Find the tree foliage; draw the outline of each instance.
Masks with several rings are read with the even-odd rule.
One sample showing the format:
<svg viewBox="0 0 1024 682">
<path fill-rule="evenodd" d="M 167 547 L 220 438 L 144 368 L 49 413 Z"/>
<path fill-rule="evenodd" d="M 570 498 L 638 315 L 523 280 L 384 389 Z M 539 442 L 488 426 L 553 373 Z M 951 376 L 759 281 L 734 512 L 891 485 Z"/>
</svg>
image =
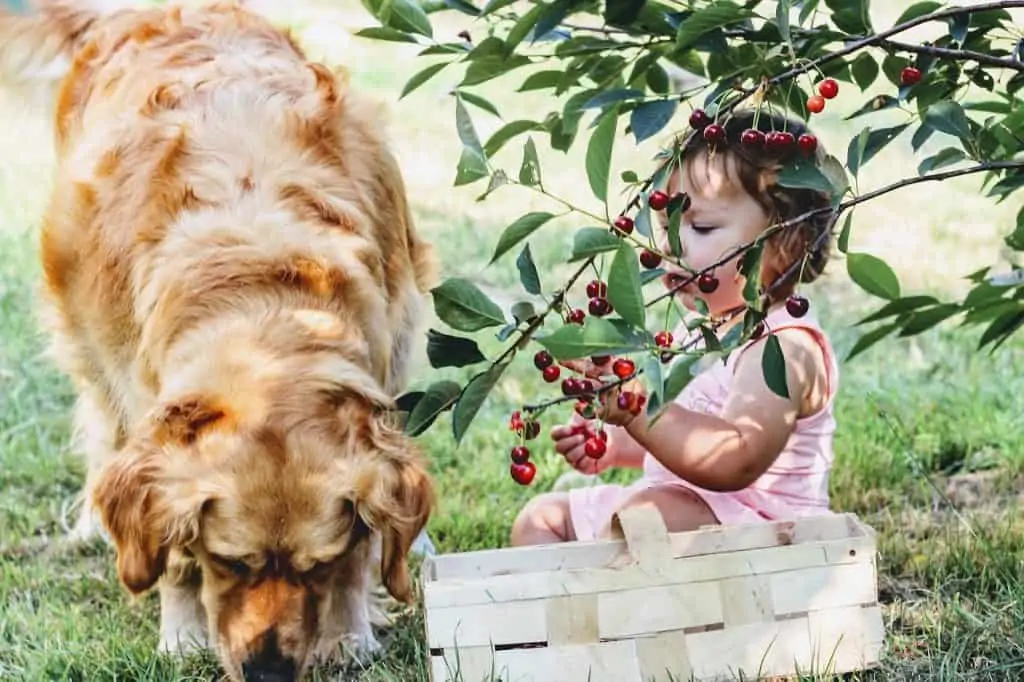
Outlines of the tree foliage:
<svg viewBox="0 0 1024 682">
<path fill-rule="evenodd" d="M 525 349 L 531 357 L 540 346 L 558 360 L 625 353 L 640 360 L 628 379 L 640 374 L 652 391 L 648 411 L 655 412 L 683 389 L 704 355 L 723 356 L 762 330 L 764 294 L 771 285 L 752 278 L 763 238 L 742 247 L 748 280 L 743 323 L 719 340 L 709 317 L 699 315 L 690 328 L 700 331 L 698 344 L 659 346 L 650 327 L 652 305 L 670 305 L 670 296 L 650 296 L 646 288 L 661 272 L 638 261 L 637 251 L 651 250 L 651 193 L 663 189 L 681 139 L 661 154 L 664 163 L 647 178 L 621 172 L 632 194 L 622 207 L 608 193 L 613 145 L 640 143 L 673 127 L 685 136 L 703 134 L 685 123 L 690 111 L 699 108 L 718 121 L 742 104 L 778 107 L 805 121 L 814 115 L 807 107 L 825 78 L 841 84 L 849 119 L 864 122 L 846 148 L 817 166 L 794 160 L 780 176 L 780 183 L 828 191 L 832 231 L 851 280 L 882 303 L 858 324 L 870 325 L 849 354 L 852 358 L 888 336 L 912 336 L 957 317 L 965 325 L 983 325 L 979 347 L 997 348 L 1024 324 L 1024 271 L 1014 266 L 1008 275 L 992 275 L 990 267 L 967 275 L 973 287 L 961 301 L 904 294 L 891 267 L 879 256 L 848 250 L 852 212 L 857 205 L 914 184 L 978 173 L 980 190 L 995 202 L 1019 197 L 1024 181 L 1024 34 L 1007 9 L 1024 6 L 1024 0 L 985 2 L 966 7 L 928 0 L 910 5 L 892 26 L 874 26 L 867 0 L 781 0 L 774 2 L 706 0 L 362 0 L 379 24 L 358 32 L 366 38 L 421 44 L 421 57 L 442 58 L 418 71 L 401 90 L 403 97 L 442 71 L 461 69 L 462 79 L 454 90 L 456 129 L 463 149 L 453 178 L 456 186 L 480 184 L 480 201 L 509 184 L 545 191 L 536 144 L 564 152 L 582 143 L 589 191 L 605 206 L 604 216 L 591 214 L 559 198 L 589 223 L 576 231 L 567 262 L 579 265 L 566 283 L 541 282 L 527 240 L 551 220 L 551 213 L 527 213 L 497 236 L 492 261 L 515 256 L 524 292 L 543 296 L 548 305 L 537 311 L 528 302 L 515 305 L 511 320 L 471 282 L 453 277 L 434 290 L 435 311 L 444 323 L 459 332 L 496 334 L 508 347 L 488 360 L 471 337 L 432 331 L 432 365 L 480 366 L 465 387 L 442 380 L 406 400 L 418 433 L 451 408 L 455 437 L 460 440 L 503 371 Z M 475 131 L 471 111 L 476 108 L 496 114 L 499 108 L 472 90 L 478 85 L 529 67 L 516 92 L 546 92 L 557 106 L 539 120 L 511 120 L 483 141 Z M 916 154 L 932 137 L 943 142 L 939 152 L 920 159 L 916 176 L 858 195 L 857 178 L 880 151 L 897 139 L 909 137 Z M 604 259 L 611 313 L 574 319 L 565 299 L 597 259 Z M 453 11 L 474 18 L 457 42 L 440 41 L 432 30 L 431 15 Z M 612 375 L 607 383 L 523 408 L 526 421 L 535 420 L 550 406 L 566 400 L 586 401 L 625 378 Z M 768 386 L 785 393 L 785 361 L 776 341 L 766 349 L 763 367 Z M 941 38 L 920 44 L 900 40 L 905 31 L 925 23 L 944 26 Z M 491 161 L 500 148 L 521 142 L 520 168 L 499 168 Z M 1004 240 L 1012 251 L 1024 251 L 1024 212 L 1022 208 Z M 905 122 L 884 128 L 871 121 L 878 112 L 896 108 L 906 113 Z M 689 73 L 702 83 L 680 92 L 672 88 L 671 69 Z M 671 235 L 683 208 L 675 196 L 668 208 Z M 854 97 L 879 83 L 887 85 L 885 94 Z M 627 214 L 636 230 L 618 229 L 615 219 Z M 796 222 L 787 220 L 769 231 L 788 229 Z M 684 355 L 664 371 L 661 361 Z"/>
</svg>

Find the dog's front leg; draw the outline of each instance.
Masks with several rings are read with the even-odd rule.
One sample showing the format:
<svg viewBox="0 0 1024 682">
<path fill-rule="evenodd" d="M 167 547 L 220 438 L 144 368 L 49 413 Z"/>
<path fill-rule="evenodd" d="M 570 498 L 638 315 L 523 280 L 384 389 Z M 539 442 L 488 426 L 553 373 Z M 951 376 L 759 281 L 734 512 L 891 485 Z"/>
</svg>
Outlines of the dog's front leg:
<svg viewBox="0 0 1024 682">
<path fill-rule="evenodd" d="M 158 584 L 160 599 L 160 637 L 158 647 L 161 652 L 183 654 L 208 648 L 207 620 L 205 611 L 200 599 L 201 577 L 198 568 L 190 558 L 172 554 L 168 561 L 168 569 Z"/>
<path fill-rule="evenodd" d="M 345 658 L 353 658 L 358 661 L 366 662 L 382 649 L 373 632 L 370 610 L 371 590 L 373 567 L 371 554 L 365 545 L 353 553 L 345 569 L 340 572 L 332 588 L 328 604 L 328 611 L 323 620 L 323 630 L 314 654 L 318 662 L 324 663 Z"/>
</svg>

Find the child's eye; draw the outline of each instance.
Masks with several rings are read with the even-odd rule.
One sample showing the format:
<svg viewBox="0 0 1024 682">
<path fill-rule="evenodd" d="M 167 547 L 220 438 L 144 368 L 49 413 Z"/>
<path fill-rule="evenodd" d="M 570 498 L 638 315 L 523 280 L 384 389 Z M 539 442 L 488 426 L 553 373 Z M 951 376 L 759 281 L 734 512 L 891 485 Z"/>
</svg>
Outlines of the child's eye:
<svg viewBox="0 0 1024 682">
<path fill-rule="evenodd" d="M 698 225 L 695 224 L 690 227 L 694 230 L 693 231 L 699 234 L 707 234 L 711 232 L 716 229 L 714 226 Z"/>
</svg>

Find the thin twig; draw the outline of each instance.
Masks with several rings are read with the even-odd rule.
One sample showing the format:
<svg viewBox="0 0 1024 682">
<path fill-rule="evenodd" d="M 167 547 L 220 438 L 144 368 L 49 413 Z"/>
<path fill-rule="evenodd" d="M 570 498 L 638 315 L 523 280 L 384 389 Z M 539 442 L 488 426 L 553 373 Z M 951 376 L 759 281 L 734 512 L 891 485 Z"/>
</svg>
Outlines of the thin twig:
<svg viewBox="0 0 1024 682">
<path fill-rule="evenodd" d="M 980 64 L 1024 72 L 1024 62 L 1009 58 L 1001 58 L 975 51 L 954 49 L 884 40 L 876 44 L 880 47 L 946 58 L 961 60 L 971 60 Z"/>
</svg>

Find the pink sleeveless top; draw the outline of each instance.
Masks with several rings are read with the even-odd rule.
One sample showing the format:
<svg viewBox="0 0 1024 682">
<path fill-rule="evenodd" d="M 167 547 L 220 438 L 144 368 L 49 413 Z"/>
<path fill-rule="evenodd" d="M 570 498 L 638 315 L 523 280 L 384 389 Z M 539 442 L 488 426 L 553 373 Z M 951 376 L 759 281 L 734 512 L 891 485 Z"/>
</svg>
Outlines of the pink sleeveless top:
<svg viewBox="0 0 1024 682">
<path fill-rule="evenodd" d="M 819 412 L 797 420 L 794 430 L 781 453 L 768 470 L 747 488 L 729 492 L 707 491 L 676 476 L 648 453 L 644 458 L 643 479 L 647 484 L 682 484 L 700 494 L 722 523 L 733 523 L 760 518 L 770 520 L 829 513 L 829 473 L 833 463 L 833 436 L 836 426 L 833 411 L 839 373 L 838 364 L 827 335 L 810 312 L 802 318 L 794 318 L 782 307 L 769 312 L 766 322 L 768 329 L 802 328 L 814 336 L 824 354 L 827 370 L 827 402 Z M 686 408 L 711 414 L 720 414 L 729 392 L 735 366 L 742 352 L 758 341 L 751 341 L 733 352 L 724 364 L 720 358 L 693 378 L 676 399 L 677 403 Z"/>
</svg>

